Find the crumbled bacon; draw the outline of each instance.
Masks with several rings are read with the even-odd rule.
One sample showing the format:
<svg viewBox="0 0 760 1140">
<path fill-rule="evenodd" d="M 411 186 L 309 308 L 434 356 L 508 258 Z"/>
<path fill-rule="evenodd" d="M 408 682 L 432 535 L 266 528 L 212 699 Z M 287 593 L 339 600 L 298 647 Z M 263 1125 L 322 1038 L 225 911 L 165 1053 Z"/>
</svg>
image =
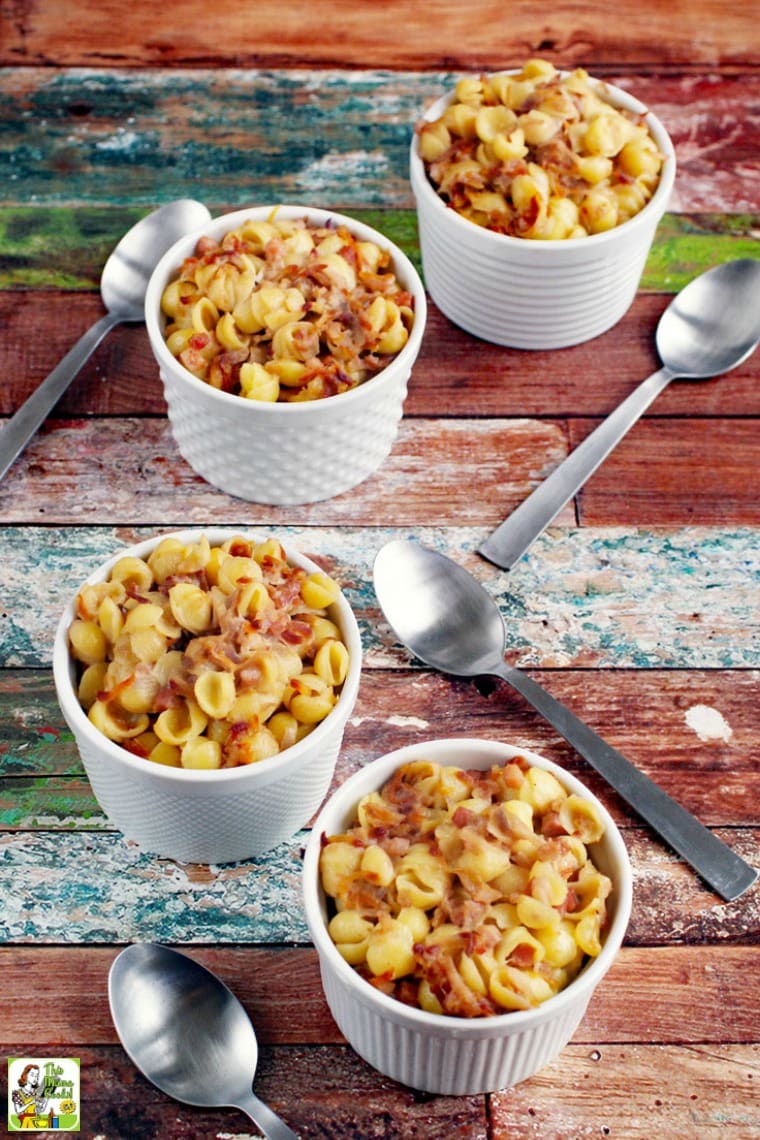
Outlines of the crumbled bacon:
<svg viewBox="0 0 760 1140">
<path fill-rule="evenodd" d="M 421 972 L 446 1013 L 451 1015 L 468 1018 L 491 1016 L 499 1012 L 499 1007 L 488 997 L 474 993 L 465 983 L 451 956 L 441 946 L 416 944 L 415 953 Z"/>
</svg>

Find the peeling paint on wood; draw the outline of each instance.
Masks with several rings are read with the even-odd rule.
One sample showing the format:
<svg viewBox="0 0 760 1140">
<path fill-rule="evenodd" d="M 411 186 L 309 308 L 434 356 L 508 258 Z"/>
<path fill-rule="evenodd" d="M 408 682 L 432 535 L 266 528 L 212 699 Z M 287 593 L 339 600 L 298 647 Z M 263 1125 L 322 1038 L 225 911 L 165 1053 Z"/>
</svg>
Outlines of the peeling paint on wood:
<svg viewBox="0 0 760 1140">
<path fill-rule="evenodd" d="M 0 941 L 19 943 L 104 943 L 155 940 L 178 943 L 295 944 L 310 942 L 301 897 L 301 854 L 306 831 L 259 858 L 222 867 L 177 863 L 147 855 L 117 832 L 97 834 L 80 831 L 73 834 L 58 832 L 0 833 L 0 895 L 6 900 L 0 918 Z M 700 885 L 693 872 L 668 850 L 643 841 L 635 831 L 626 835 L 634 871 L 634 909 L 626 941 L 639 945 L 730 941 L 760 934 L 760 886 L 733 904 L 724 904 Z M 756 862 L 760 853 L 759 835 L 745 832 L 720 835 L 746 858 Z M 87 865 L 86 879 L 78 870 Z"/>
<path fill-rule="evenodd" d="M 0 288 L 54 288 L 66 290 L 97 290 L 105 261 L 123 234 L 153 207 L 177 196 L 158 187 L 146 206 L 91 204 L 81 207 L 43 203 L 36 205 L 0 205 Z M 760 217 L 756 212 L 721 213 L 715 203 L 712 213 L 666 214 L 659 225 L 640 284 L 641 290 L 677 291 L 700 271 L 732 258 L 758 256 Z M 347 210 L 351 216 L 378 230 L 402 249 L 422 272 L 416 214 L 410 203 L 398 205 L 384 198 L 373 208 L 361 200 L 348 203 L 333 190 L 320 197 L 319 203 Z M 201 184 L 183 192 L 212 203 L 214 215 L 256 203 L 255 196 L 242 201 L 229 199 L 215 205 Z"/>
<path fill-rule="evenodd" d="M 39 833 L 0 834 L 0 896 L 5 901 L 0 916 L 0 941 L 21 943 L 54 942 L 121 942 L 152 940 L 176 942 L 309 942 L 301 900 L 301 844 L 298 837 L 261 858 L 220 868 L 158 860 L 144 853 L 118 833 Z M 80 874 L 86 864 L 87 876 Z"/>
<path fill-rule="evenodd" d="M 482 581 L 500 607 L 507 621 L 507 656 L 510 662 L 531 667 L 658 668 L 758 668 L 760 640 L 757 600 L 760 581 L 760 551 L 755 530 L 687 527 L 658 530 L 631 528 L 553 529 L 542 536 L 508 575 L 500 573 L 473 553 L 485 532 L 474 528 L 414 528 L 414 536 L 463 564 Z M 79 528 L 0 528 L 0 562 L 6 569 L 0 642 L 0 656 L 7 666 L 36 667 L 49 662 L 55 628 L 66 603 L 90 572 L 121 546 L 157 531 L 145 527 L 129 534 L 99 526 Z M 369 665 L 408 663 L 380 618 L 371 580 L 371 561 L 384 542 L 409 532 L 392 528 L 279 527 L 276 532 L 297 548 L 330 562 L 360 620 Z M 272 533 L 259 525 L 255 532 Z"/>
<path fill-rule="evenodd" d="M 408 151 L 415 120 L 462 72 L 363 70 L 126 70 L 8 68 L 0 70 L 0 118 L 6 141 L 0 160 L 0 201 L 51 205 L 73 203 L 146 205 L 192 194 L 212 203 L 234 205 L 286 202 L 371 207 L 411 207 L 413 203 L 408 177 Z M 679 165 L 672 208 L 678 212 L 756 212 L 760 119 L 755 112 L 760 78 L 748 74 L 710 83 L 689 76 L 673 79 L 609 75 L 658 113 L 673 137 Z M 747 110 L 739 122 L 736 107 Z"/>
</svg>

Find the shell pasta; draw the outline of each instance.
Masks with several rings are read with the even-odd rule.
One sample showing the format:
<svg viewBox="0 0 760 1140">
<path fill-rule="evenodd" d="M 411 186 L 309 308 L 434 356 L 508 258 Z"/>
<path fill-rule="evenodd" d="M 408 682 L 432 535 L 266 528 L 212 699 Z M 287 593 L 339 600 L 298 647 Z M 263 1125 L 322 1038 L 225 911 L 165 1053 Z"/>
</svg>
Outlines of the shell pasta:
<svg viewBox="0 0 760 1140">
<path fill-rule="evenodd" d="M 280 403 L 319 399 L 351 390 L 383 369 L 406 344 L 414 318 L 412 295 L 397 282 L 389 253 L 374 242 L 357 238 L 345 225 L 314 225 L 305 219 L 279 220 L 275 210 L 269 221 L 250 219 L 218 241 L 205 236 L 163 291 L 161 306 L 167 321 L 164 334 L 169 349 L 191 373 L 214 387 L 246 399 Z"/>
<path fill-rule="evenodd" d="M 592 81 L 582 68 L 563 76 L 548 60 L 532 59 L 519 72 L 462 78 L 456 86 L 454 100 L 439 119 L 418 124 L 419 152 L 429 178 L 441 198 L 457 212 L 480 226 L 512 237 L 549 240 L 582 237 L 610 230 L 638 213 L 651 198 L 660 178 L 663 158 L 642 117 L 605 101 L 604 84 Z"/>
<path fill-rule="evenodd" d="M 213 548 L 205 535 L 189 544 L 171 536 L 162 540 L 145 560 L 129 556 L 117 560 L 107 581 L 83 586 L 76 599 L 76 616 L 69 628 L 69 649 L 77 665 L 77 695 L 91 722 L 110 739 L 138 755 L 162 764 L 195 769 L 213 769 L 250 764 L 274 755 L 300 740 L 331 713 L 349 669 L 349 652 L 329 609 L 339 596 L 339 586 L 329 575 L 292 566 L 277 540 L 253 541 L 238 535 Z"/>
<path fill-rule="evenodd" d="M 423 760 L 402 765 L 379 792 L 368 793 L 358 804 L 355 822 L 341 834 L 321 837 L 320 878 L 330 909 L 328 931 L 341 956 L 373 985 L 404 1002 L 430 1012 L 470 1018 L 532 1008 L 558 992 L 576 976 L 587 956 L 597 956 L 607 921 L 607 899 L 613 884 L 594 864 L 589 848 L 602 837 L 605 828 L 594 804 L 565 789 L 553 774 L 520 758 L 485 771 L 443 766 Z"/>
</svg>

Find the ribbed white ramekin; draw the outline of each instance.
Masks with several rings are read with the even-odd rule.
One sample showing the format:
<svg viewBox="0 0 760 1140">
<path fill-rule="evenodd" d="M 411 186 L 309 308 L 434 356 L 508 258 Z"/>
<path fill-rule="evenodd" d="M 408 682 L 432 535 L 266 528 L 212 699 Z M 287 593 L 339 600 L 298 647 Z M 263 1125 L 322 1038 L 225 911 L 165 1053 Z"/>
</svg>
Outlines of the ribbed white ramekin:
<svg viewBox="0 0 760 1140">
<path fill-rule="evenodd" d="M 318 953 L 324 994 L 338 1027 L 359 1055 L 383 1074 L 406 1085 L 439 1095 L 473 1095 L 513 1086 L 535 1074 L 558 1055 L 576 1031 L 594 991 L 611 966 L 624 937 L 630 915 L 632 896 L 632 873 L 625 844 L 609 813 L 578 779 L 541 756 L 494 741 L 456 738 L 418 743 L 387 754 L 349 778 L 327 801 L 315 822 L 305 851 L 303 887 L 307 923 Z M 589 962 L 567 988 L 534 1009 L 484 1018 L 466 1019 L 428 1013 L 393 999 L 365 981 L 340 955 L 327 932 L 327 904 L 319 880 L 319 858 L 323 836 L 342 833 L 354 820 L 358 801 L 369 792 L 378 790 L 401 764 L 424 759 L 447 765 L 484 769 L 507 762 L 519 754 L 531 763 L 554 773 L 566 789 L 594 802 L 605 824 L 605 836 L 592 850 L 594 862 L 614 883 L 608 903 L 610 919 L 600 955 Z"/>
<path fill-rule="evenodd" d="M 645 122 L 665 159 L 659 183 L 653 197 L 638 214 L 610 231 L 581 238 L 548 241 L 516 238 L 490 231 L 464 218 L 441 200 L 426 174 L 415 132 L 410 153 L 410 179 L 416 202 L 424 282 L 432 300 L 447 317 L 470 334 L 496 344 L 523 349 L 553 349 L 578 344 L 604 333 L 620 320 L 633 302 L 657 227 L 667 207 L 675 178 L 676 160 L 672 142 L 662 123 L 635 98 L 615 86 L 604 85 L 604 98 L 613 105 L 645 116 Z M 454 97 L 452 92 L 440 98 L 424 114 L 425 120 L 437 120 Z"/>
</svg>

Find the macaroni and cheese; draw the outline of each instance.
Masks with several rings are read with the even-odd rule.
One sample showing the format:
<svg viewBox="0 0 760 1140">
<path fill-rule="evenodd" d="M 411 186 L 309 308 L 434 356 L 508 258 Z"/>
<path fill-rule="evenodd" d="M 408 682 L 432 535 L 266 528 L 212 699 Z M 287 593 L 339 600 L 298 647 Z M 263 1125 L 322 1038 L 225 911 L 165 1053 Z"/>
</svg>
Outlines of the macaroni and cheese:
<svg viewBox="0 0 760 1140">
<path fill-rule="evenodd" d="M 257 543 L 238 535 L 213 548 L 205 535 L 188 544 L 173 536 L 162 539 L 146 559 L 126 555 L 116 562 L 107 580 L 83 586 L 76 598 L 76 616 L 69 628 L 69 647 L 77 666 L 77 695 L 91 722 L 109 738 L 138 756 L 166 765 L 196 769 L 213 769 L 250 764 L 274 755 L 300 740 L 328 715 L 336 703 L 349 668 L 349 651 L 329 612 L 340 591 L 332 577 L 288 564 L 282 545 L 272 538 Z"/>
<path fill-rule="evenodd" d="M 389 252 L 372 241 L 358 239 L 343 225 L 314 225 L 305 219 L 279 220 L 275 211 L 269 221 L 248 220 L 218 241 L 205 236 L 163 292 L 161 306 L 168 321 L 164 334 L 169 349 L 190 372 L 214 387 L 247 399 L 271 402 L 314 400 L 349 391 L 383 369 L 405 346 L 414 317 L 414 300 L 396 279 Z"/>
<path fill-rule="evenodd" d="M 548 60 L 529 60 L 519 73 L 501 73 L 459 80 L 453 101 L 438 119 L 417 124 L 419 152 L 431 183 L 446 204 L 476 224 L 501 234 L 527 239 L 562 239 L 588 236 L 609 230 L 637 214 L 654 194 L 664 160 L 641 115 L 615 107 L 604 98 L 604 85 L 591 80 L 582 68 L 563 76 Z"/>
<path fill-rule="evenodd" d="M 484 771 L 445 766 L 423 760 L 403 764 L 379 791 L 362 797 L 355 820 L 343 834 L 322 837 L 319 876 L 330 906 L 329 933 L 341 956 L 375 987 L 408 1004 L 430 1012 L 472 1018 L 535 1007 L 567 985 L 577 974 L 587 956 L 598 956 L 607 920 L 606 901 L 613 884 L 593 863 L 589 849 L 604 833 L 603 823 L 593 802 L 567 791 L 553 774 L 520 758 Z"/>
</svg>

